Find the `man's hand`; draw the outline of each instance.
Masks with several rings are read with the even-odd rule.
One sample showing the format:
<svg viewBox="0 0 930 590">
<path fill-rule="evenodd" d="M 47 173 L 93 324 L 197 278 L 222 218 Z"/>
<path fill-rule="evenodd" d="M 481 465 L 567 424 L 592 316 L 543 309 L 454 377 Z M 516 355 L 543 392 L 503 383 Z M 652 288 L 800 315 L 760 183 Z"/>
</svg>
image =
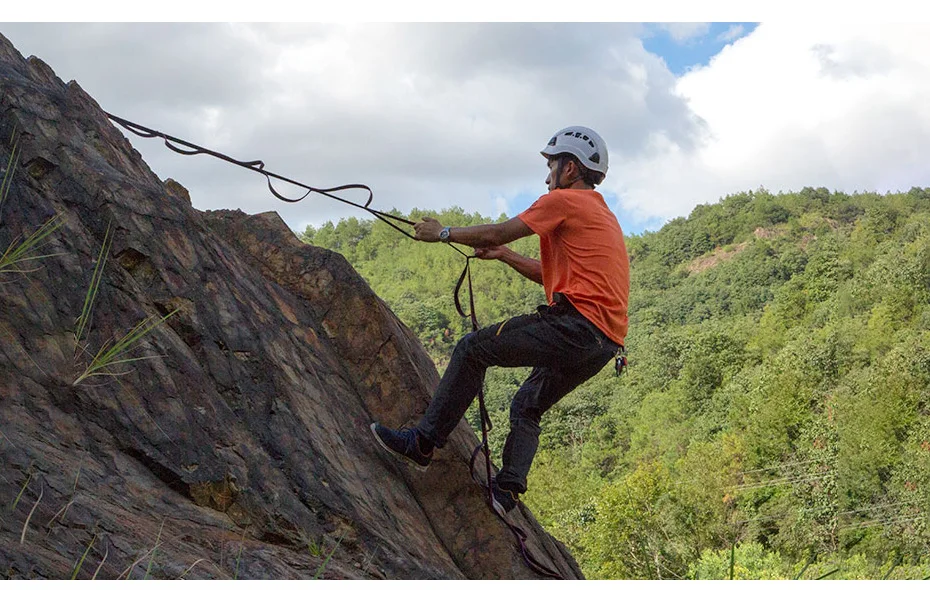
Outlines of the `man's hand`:
<svg viewBox="0 0 930 590">
<path fill-rule="evenodd" d="M 484 260 L 498 260 L 502 258 L 509 249 L 503 246 L 494 246 L 496 247 L 480 248 L 474 248 L 474 255 L 478 258 Z"/>
<path fill-rule="evenodd" d="M 427 217 L 422 217 L 423 221 L 415 224 L 415 239 L 427 242 L 439 242 L 439 235 L 443 227 L 439 221 L 435 219 Z"/>
</svg>

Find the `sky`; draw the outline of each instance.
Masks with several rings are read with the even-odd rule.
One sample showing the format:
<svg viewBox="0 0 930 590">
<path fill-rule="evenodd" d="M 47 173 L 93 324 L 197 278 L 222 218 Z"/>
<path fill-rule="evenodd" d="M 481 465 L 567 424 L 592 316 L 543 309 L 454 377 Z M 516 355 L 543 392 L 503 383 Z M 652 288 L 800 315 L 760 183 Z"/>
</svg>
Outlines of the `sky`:
<svg viewBox="0 0 930 590">
<path fill-rule="evenodd" d="M 245 160 L 263 159 L 266 169 L 317 187 L 363 182 L 375 191 L 372 206 L 385 210 L 460 208 L 494 217 L 520 213 L 545 191 L 546 164 L 539 152 L 556 130 L 569 125 L 588 125 L 606 139 L 610 172 L 599 188 L 627 234 L 655 230 L 674 217 L 687 216 L 694 207 L 744 190 L 796 191 L 808 186 L 840 191 L 904 191 L 930 182 L 930 25 L 910 17 L 895 25 L 863 13 L 857 22 L 791 18 L 725 19 L 698 22 L 688 10 L 680 13 L 691 22 L 539 23 L 359 23 L 332 17 L 327 23 L 256 23 L 235 12 L 225 17 L 242 22 L 0 23 L 0 31 L 24 56 L 35 55 L 50 65 L 63 81 L 76 80 L 104 109 L 135 122 Z M 365 213 L 317 195 L 291 205 L 274 199 L 261 176 L 204 156 L 184 157 L 167 150 L 159 141 L 126 134 L 155 173 L 185 185 L 197 209 L 240 209 L 248 213 L 276 210 L 294 231 Z M 288 197 L 304 194 L 279 184 Z M 339 193 L 363 202 L 367 194 Z"/>
</svg>

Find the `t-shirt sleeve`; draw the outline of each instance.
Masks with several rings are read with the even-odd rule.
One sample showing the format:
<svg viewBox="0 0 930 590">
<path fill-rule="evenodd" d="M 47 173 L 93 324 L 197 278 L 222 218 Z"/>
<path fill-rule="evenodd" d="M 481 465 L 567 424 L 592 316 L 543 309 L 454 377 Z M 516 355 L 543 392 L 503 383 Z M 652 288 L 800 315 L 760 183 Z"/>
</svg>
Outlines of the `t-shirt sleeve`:
<svg viewBox="0 0 930 590">
<path fill-rule="evenodd" d="M 543 235 L 553 233 L 565 219 L 567 210 L 565 206 L 564 197 L 559 191 L 553 191 L 540 197 L 527 210 L 517 215 L 536 235 Z"/>
</svg>

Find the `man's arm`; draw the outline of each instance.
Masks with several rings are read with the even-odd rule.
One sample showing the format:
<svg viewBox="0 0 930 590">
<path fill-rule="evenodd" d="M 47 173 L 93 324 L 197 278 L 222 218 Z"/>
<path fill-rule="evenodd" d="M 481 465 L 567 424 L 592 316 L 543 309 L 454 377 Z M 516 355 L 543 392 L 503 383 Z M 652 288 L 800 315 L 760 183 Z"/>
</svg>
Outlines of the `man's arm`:
<svg viewBox="0 0 930 590">
<path fill-rule="evenodd" d="M 509 243 L 516 240 L 533 234 L 532 230 L 517 216 L 503 223 L 451 228 L 449 241 L 477 248 L 491 248 Z M 439 241 L 439 234 L 443 227 L 440 222 L 432 218 L 424 217 L 422 222 L 415 224 L 416 239 L 429 242 Z"/>
<path fill-rule="evenodd" d="M 541 261 L 521 255 L 504 246 L 499 246 L 492 248 L 475 248 L 475 254 L 478 258 L 490 260 L 496 259 L 504 262 L 528 279 L 539 284 L 543 284 Z"/>
<path fill-rule="evenodd" d="M 449 241 L 475 247 L 475 255 L 482 259 L 497 259 L 506 263 L 525 277 L 539 284 L 543 284 L 541 264 L 538 260 L 523 256 L 502 245 L 533 234 L 532 230 L 517 216 L 503 223 L 451 228 Z M 425 217 L 423 222 L 415 224 L 416 239 L 429 242 L 439 241 L 439 233 L 443 227 L 439 221 Z"/>
</svg>

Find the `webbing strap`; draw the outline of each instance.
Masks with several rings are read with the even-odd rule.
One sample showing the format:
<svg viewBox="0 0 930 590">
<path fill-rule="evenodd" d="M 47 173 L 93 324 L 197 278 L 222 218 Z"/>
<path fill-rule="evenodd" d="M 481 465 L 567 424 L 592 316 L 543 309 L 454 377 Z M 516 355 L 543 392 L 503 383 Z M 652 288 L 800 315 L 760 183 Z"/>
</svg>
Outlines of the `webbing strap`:
<svg viewBox="0 0 930 590">
<path fill-rule="evenodd" d="M 547 567 L 536 559 L 530 552 L 526 544 L 528 536 L 523 529 L 509 522 L 493 508 L 493 494 L 491 486 L 490 463 L 487 442 L 487 434 L 484 430 L 482 443 L 475 447 L 471 456 L 470 467 L 472 479 L 480 486 L 486 489 L 488 493 L 488 505 L 492 513 L 506 525 L 513 534 L 518 544 L 522 557 L 530 569 L 543 576 L 555 579 L 565 579 L 560 573 Z M 483 448 L 487 467 L 488 486 L 481 482 L 475 475 L 475 460 Z M 483 406 L 481 399 L 484 395 L 479 395 L 479 404 Z"/>
<path fill-rule="evenodd" d="M 454 302 L 457 312 L 464 318 L 470 318 L 473 332 L 477 331 L 479 328 L 475 312 L 472 284 L 470 269 L 470 261 L 474 256 L 465 255 L 466 259 L 466 263 L 454 289 Z M 469 299 L 469 311 L 467 314 L 463 309 L 460 298 L 460 291 L 467 278 L 467 282 Z"/>
<path fill-rule="evenodd" d="M 533 557 L 526 545 L 527 534 L 520 528 L 510 522 L 493 508 L 492 470 L 488 437 L 488 433 L 493 427 L 486 407 L 483 382 L 478 392 L 479 412 L 482 430 L 482 437 L 481 442 L 473 451 L 470 463 L 470 471 L 472 479 L 479 485 L 485 488 L 487 493 L 486 502 L 491 512 L 501 520 L 513 534 L 518 544 L 522 557 L 530 569 L 543 576 L 555 579 L 564 579 L 560 573 L 549 568 Z M 456 286 L 454 299 L 458 313 L 463 317 L 471 318 L 473 332 L 478 331 L 479 327 L 476 317 L 469 265 L 467 259 L 466 266 Z M 484 455 L 486 486 L 476 477 L 475 462 L 478 455 L 482 450 Z M 470 309 L 467 315 L 460 304 L 459 292 L 467 277 Z"/>
</svg>

